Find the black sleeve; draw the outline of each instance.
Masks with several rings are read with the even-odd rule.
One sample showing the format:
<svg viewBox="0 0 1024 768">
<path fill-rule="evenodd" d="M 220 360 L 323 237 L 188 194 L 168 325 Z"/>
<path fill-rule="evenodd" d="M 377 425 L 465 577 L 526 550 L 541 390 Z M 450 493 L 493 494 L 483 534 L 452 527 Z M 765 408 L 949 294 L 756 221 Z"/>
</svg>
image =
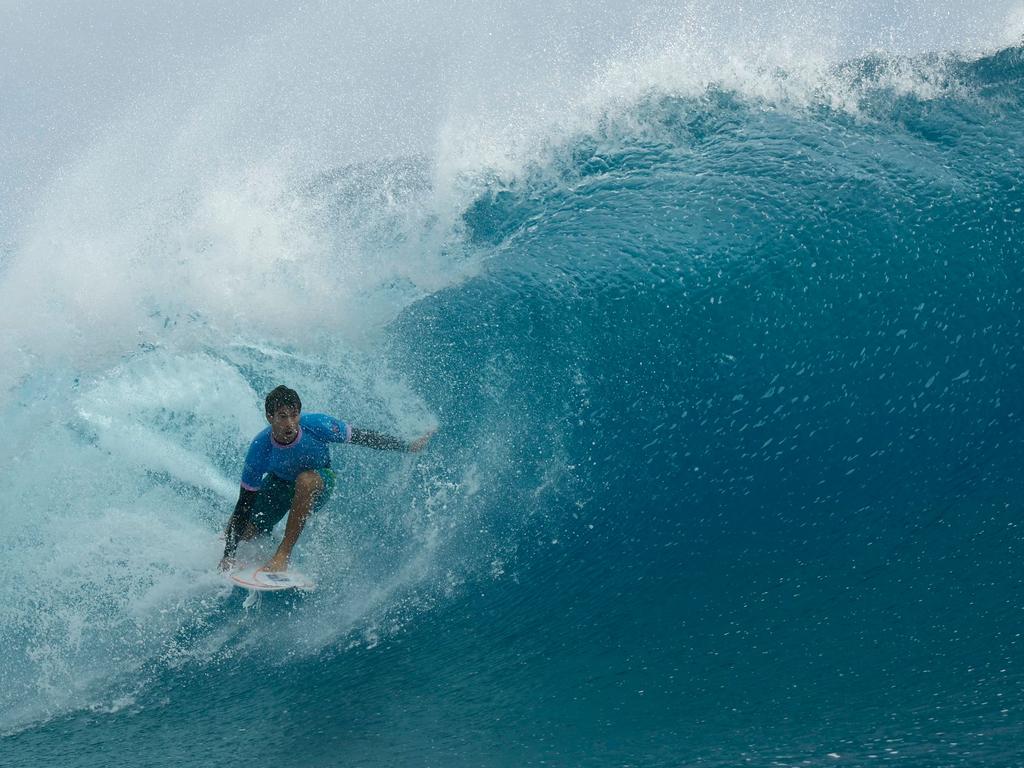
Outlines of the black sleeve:
<svg viewBox="0 0 1024 768">
<path fill-rule="evenodd" d="M 234 555 L 242 531 L 249 520 L 258 492 L 249 490 L 242 486 L 236 505 L 225 532 L 225 542 L 224 557 L 230 557 Z"/>
<path fill-rule="evenodd" d="M 386 434 L 356 428 L 352 428 L 351 439 L 351 443 L 367 447 L 378 450 L 387 450 L 400 451 L 404 452 L 408 450 L 408 444 L 404 441 Z"/>
</svg>

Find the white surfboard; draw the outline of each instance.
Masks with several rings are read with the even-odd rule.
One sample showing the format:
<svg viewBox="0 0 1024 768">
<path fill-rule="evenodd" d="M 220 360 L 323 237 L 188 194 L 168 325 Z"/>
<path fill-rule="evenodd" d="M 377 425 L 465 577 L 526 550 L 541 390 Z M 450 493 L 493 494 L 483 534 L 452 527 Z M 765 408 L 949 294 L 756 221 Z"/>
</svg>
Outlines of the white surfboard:
<svg viewBox="0 0 1024 768">
<path fill-rule="evenodd" d="M 235 585 L 248 589 L 258 591 L 281 591 L 290 590 L 311 591 L 316 588 L 315 582 L 307 576 L 296 571 L 268 572 L 259 570 L 260 566 L 248 566 L 226 572 L 227 579 Z"/>
</svg>

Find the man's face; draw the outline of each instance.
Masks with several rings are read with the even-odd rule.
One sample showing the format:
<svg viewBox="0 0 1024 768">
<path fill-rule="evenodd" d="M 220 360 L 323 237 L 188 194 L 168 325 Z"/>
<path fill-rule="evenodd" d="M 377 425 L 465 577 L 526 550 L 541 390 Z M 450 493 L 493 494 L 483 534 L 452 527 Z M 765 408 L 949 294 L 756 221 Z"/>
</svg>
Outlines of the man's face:
<svg viewBox="0 0 1024 768">
<path fill-rule="evenodd" d="M 294 407 L 280 407 L 272 414 L 268 414 L 267 419 L 271 426 L 273 440 L 281 444 L 290 444 L 295 440 L 298 434 L 300 410 Z"/>
</svg>

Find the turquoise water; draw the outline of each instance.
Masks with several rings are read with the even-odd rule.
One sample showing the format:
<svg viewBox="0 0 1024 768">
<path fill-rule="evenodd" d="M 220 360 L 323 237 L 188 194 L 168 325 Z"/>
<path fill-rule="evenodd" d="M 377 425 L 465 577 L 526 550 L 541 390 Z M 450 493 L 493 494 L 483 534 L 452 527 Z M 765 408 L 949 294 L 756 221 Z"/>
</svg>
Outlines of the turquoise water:
<svg viewBox="0 0 1024 768">
<path fill-rule="evenodd" d="M 206 765 L 232 760 L 290 766 L 1018 765 L 1024 738 L 1021 621 L 1022 316 L 1024 209 L 1024 49 L 976 55 L 864 56 L 825 68 L 809 85 L 785 70 L 765 74 L 771 89 L 725 78 L 693 88 L 661 83 L 560 125 L 509 166 L 445 180 L 426 156 L 333 165 L 296 177 L 269 169 L 165 195 L 122 228 L 86 225 L 106 201 L 66 219 L 58 199 L 22 252 L 71 254 L 42 276 L 14 258 L 4 266 L 5 342 L 14 345 L 3 421 L 19 438 L 5 446 L 4 560 L 11 566 L 0 603 L 0 762 L 6 765 Z M 304 536 L 295 559 L 321 586 L 308 597 L 268 596 L 250 608 L 213 573 L 246 442 L 259 427 L 261 394 L 283 380 L 301 391 L 308 408 L 408 436 L 439 426 L 429 451 L 413 458 L 338 448 L 339 492 Z M 47 284 L 47 301 L 11 308 L 12 297 Z"/>
</svg>

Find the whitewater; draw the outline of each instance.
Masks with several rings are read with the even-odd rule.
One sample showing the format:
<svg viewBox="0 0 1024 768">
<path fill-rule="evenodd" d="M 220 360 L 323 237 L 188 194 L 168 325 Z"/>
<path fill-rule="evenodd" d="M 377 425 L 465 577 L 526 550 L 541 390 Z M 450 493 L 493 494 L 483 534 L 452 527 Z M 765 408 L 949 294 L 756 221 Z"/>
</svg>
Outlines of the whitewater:
<svg viewBox="0 0 1024 768">
<path fill-rule="evenodd" d="M 1017 766 L 1024 750 L 1022 519 L 1024 305 L 1024 4 L 866 4 L 854 11 L 811 2 L 748 8 L 739 3 L 592 5 L 568 1 L 484 9 L 469 3 L 301 4 L 284 11 L 273 4 L 11 8 L 0 36 L 0 392 L 0 555 L 0 766 L 198 766 L 230 761 L 296 766 Z M 248 442 L 264 425 L 262 397 L 281 382 L 300 391 L 305 408 L 410 439 L 437 428 L 427 452 L 407 456 L 336 446 L 337 492 L 308 525 L 292 559 L 319 583 L 315 593 L 249 600 L 216 572 Z"/>
</svg>

